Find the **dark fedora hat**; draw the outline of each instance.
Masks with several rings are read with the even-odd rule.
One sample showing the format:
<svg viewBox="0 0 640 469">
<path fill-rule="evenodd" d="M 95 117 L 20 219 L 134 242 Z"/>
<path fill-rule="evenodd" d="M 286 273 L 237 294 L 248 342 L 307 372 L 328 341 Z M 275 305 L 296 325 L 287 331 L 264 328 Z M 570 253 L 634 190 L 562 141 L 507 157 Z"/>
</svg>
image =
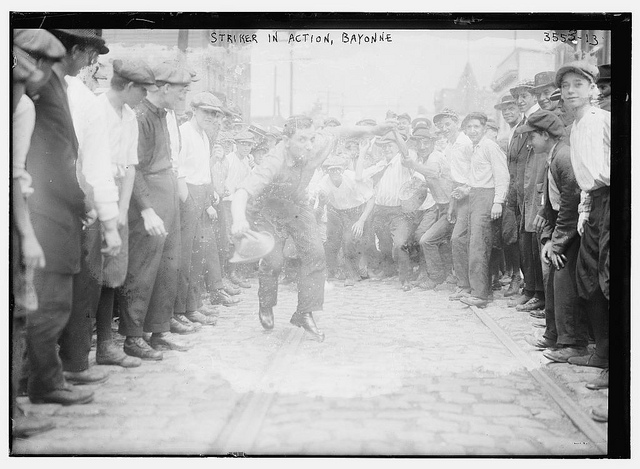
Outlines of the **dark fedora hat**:
<svg viewBox="0 0 640 469">
<path fill-rule="evenodd" d="M 55 35 L 61 33 L 68 36 L 88 43 L 97 47 L 99 55 L 103 55 L 109 53 L 109 48 L 105 45 L 106 43 L 102 36 L 102 29 L 55 29 L 51 31 Z"/>
</svg>

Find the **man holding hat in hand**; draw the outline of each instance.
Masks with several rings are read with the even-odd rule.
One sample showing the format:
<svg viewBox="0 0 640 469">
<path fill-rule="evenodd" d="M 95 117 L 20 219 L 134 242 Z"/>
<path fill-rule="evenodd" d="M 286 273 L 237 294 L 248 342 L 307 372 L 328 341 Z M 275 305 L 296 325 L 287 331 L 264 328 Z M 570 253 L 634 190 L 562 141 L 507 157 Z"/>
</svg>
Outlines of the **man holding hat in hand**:
<svg viewBox="0 0 640 469">
<path fill-rule="evenodd" d="M 172 317 L 176 295 L 180 254 L 180 225 L 179 202 L 177 178 L 172 166 L 169 134 L 166 117 L 168 109 L 173 109 L 185 98 L 192 76 L 187 70 L 164 63 L 152 69 L 157 85 L 137 107 L 139 136 L 138 159 L 129 214 L 129 259 L 128 270 L 123 287 L 119 332 L 126 337 L 124 345 L 124 353 L 147 360 L 162 360 L 161 349 L 187 350 L 185 346 L 171 337 L 170 330 L 179 333 L 189 332 L 189 328 Z M 151 333 L 150 346 L 143 338 L 143 332 Z"/>
<path fill-rule="evenodd" d="M 274 327 L 273 307 L 277 304 L 278 277 L 283 265 L 283 244 L 288 235 L 292 237 L 301 260 L 298 288 L 298 307 L 290 321 L 293 325 L 304 328 L 315 340 L 324 341 L 324 334 L 319 331 L 311 313 L 322 310 L 324 299 L 325 269 L 325 255 L 313 207 L 309 205 L 307 194 L 308 185 L 315 171 L 334 149 L 339 137 L 360 136 L 383 133 L 393 126 L 389 124 L 373 127 L 353 127 L 341 126 L 315 130 L 312 119 L 305 116 L 292 116 L 285 123 L 283 141 L 277 145 L 273 153 L 267 156 L 261 165 L 254 168 L 250 176 L 243 181 L 234 194 L 232 204 L 232 235 L 244 236 L 251 228 L 246 216 L 247 203 L 250 197 L 257 199 L 260 218 L 253 224 L 257 231 L 266 230 L 275 235 L 276 241 L 273 251 L 260 262 L 258 295 L 260 304 L 259 317 L 262 326 L 268 330 Z"/>
</svg>

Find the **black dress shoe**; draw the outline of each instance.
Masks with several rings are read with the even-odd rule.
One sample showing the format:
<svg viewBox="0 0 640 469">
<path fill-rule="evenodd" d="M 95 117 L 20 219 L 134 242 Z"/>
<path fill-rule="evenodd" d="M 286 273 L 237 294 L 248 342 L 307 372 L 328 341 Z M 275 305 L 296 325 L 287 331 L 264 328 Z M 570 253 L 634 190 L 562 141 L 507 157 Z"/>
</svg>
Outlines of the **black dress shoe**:
<svg viewBox="0 0 640 469">
<path fill-rule="evenodd" d="M 143 360 L 163 360 L 163 355 L 161 352 L 157 351 L 150 347 L 148 343 L 141 337 L 127 337 L 125 340 L 123 349 L 127 355 L 140 358 Z"/>
<path fill-rule="evenodd" d="M 534 297 L 529 299 L 525 304 L 516 305 L 516 311 L 525 311 L 527 312 L 539 310 L 544 310 L 545 304 L 545 300 L 538 298 Z"/>
<path fill-rule="evenodd" d="M 209 325 L 213 326 L 217 324 L 217 319 L 212 316 L 208 316 L 203 314 L 198 311 L 193 311 L 184 315 L 190 322 L 194 323 L 198 323 L 204 325 Z"/>
<path fill-rule="evenodd" d="M 296 326 L 304 328 L 308 332 L 309 332 L 314 339 L 320 342 L 324 341 L 325 336 L 324 333 L 320 332 L 316 325 L 311 312 L 305 312 L 303 313 L 295 312 L 291 318 L 290 323 Z"/>
<path fill-rule="evenodd" d="M 73 384 L 79 385 L 92 384 L 98 384 L 107 381 L 109 375 L 95 368 L 89 368 L 79 372 L 73 372 L 63 371 L 63 375 L 67 381 Z"/>
<path fill-rule="evenodd" d="M 154 333 L 151 337 L 149 343 L 153 349 L 158 350 L 167 350 L 186 351 L 190 349 L 190 347 L 178 341 L 172 337 L 170 333 Z"/>
<path fill-rule="evenodd" d="M 73 386 L 67 385 L 65 387 L 57 389 L 42 395 L 29 397 L 32 403 L 49 403 L 60 404 L 64 406 L 79 404 L 85 404 L 91 402 L 95 394 L 91 391 L 81 390 Z"/>
<path fill-rule="evenodd" d="M 237 305 L 241 300 L 233 297 L 225 292 L 224 289 L 219 289 L 211 294 L 210 298 L 211 304 L 216 305 L 222 305 L 227 307 Z"/>
<path fill-rule="evenodd" d="M 261 324 L 265 330 L 272 330 L 274 327 L 274 320 L 273 309 L 270 307 L 259 307 L 259 319 Z"/>
</svg>

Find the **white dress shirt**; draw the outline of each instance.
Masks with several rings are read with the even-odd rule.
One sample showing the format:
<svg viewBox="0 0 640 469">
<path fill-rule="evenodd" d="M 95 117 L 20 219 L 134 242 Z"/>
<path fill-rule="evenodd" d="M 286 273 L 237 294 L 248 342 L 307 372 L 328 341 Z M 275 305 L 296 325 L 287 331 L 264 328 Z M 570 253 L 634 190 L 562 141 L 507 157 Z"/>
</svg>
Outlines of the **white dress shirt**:
<svg viewBox="0 0 640 469">
<path fill-rule="evenodd" d="M 13 132 L 12 139 L 13 148 L 12 153 L 12 177 L 19 180 L 20 188 L 23 195 L 27 196 L 34 192 L 31 186 L 32 180 L 30 175 L 26 170 L 26 158 L 30 145 L 32 135 L 35 127 L 36 115 L 35 107 L 31 99 L 27 95 L 22 95 L 17 105 L 12 117 L 12 128 Z"/>
<path fill-rule="evenodd" d="M 118 190 L 113 177 L 111 165 L 111 157 L 109 149 L 109 139 L 105 125 L 106 119 L 104 111 L 97 98 L 79 78 L 65 75 L 69 104 L 76 135 L 79 145 L 77 167 L 80 187 L 88 194 L 93 193 L 93 201 L 98 217 L 101 221 L 113 219 L 118 216 Z"/>
<path fill-rule="evenodd" d="M 384 159 L 363 171 L 363 176 L 366 180 L 381 172 L 383 173 L 378 183 L 375 187 L 375 205 L 394 207 L 401 205 L 400 196 L 402 185 L 410 180 L 414 172 L 402 164 L 402 155 L 399 153 L 388 162 Z"/>
<path fill-rule="evenodd" d="M 211 183 L 210 163 L 210 143 L 206 133 L 195 125 L 193 121 L 189 121 L 180 126 L 181 146 L 178 158 L 178 178 L 184 178 L 188 184 L 197 185 L 205 185 Z"/>
<path fill-rule="evenodd" d="M 225 183 L 226 187 L 230 194 L 229 196 L 222 200 L 233 200 L 233 195 L 240 184 L 251 172 L 251 166 L 248 157 L 243 158 L 239 158 L 236 152 L 231 152 L 225 157 L 228 162 L 228 168 Z"/>
<path fill-rule="evenodd" d="M 116 178 L 123 178 L 128 165 L 138 165 L 138 125 L 135 113 L 129 106 L 125 104 L 122 109 L 122 116 L 120 117 L 107 97 L 106 92 L 97 97 L 97 101 L 104 110 L 105 124 L 109 141 L 108 147 L 110 151 L 111 163 L 113 176 Z"/>
<path fill-rule="evenodd" d="M 494 203 L 499 204 L 503 204 L 509 187 L 510 177 L 505 154 L 501 150 L 497 143 L 485 137 L 483 137 L 478 144 L 473 146 L 470 167 L 468 185 L 473 188 L 495 188 Z"/>
<path fill-rule="evenodd" d="M 467 184 L 472 144 L 470 139 L 462 132 L 460 132 L 454 143 L 448 142 L 445 148 L 445 154 L 450 165 L 450 171 L 452 180 L 457 183 L 462 184 Z"/>
<path fill-rule="evenodd" d="M 355 172 L 350 170 L 345 170 L 342 175 L 342 182 L 339 187 L 335 186 L 328 174 L 324 175 L 320 183 L 319 192 L 326 196 L 330 205 L 336 209 L 343 210 L 355 208 L 367 202 L 374 194 L 373 186 L 371 180 L 357 181 L 355 176 Z"/>
</svg>

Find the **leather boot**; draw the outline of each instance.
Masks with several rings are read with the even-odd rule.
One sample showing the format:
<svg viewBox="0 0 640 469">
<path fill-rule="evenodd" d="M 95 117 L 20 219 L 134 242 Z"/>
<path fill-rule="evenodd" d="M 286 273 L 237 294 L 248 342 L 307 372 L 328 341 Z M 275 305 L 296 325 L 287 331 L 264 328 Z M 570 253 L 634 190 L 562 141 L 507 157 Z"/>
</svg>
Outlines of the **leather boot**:
<svg viewBox="0 0 640 469">
<path fill-rule="evenodd" d="M 520 290 L 522 281 L 519 277 L 513 277 L 510 283 L 508 288 L 505 292 L 503 296 L 506 297 L 510 297 L 518 294 Z"/>
<path fill-rule="evenodd" d="M 325 336 L 324 333 L 320 332 L 316 325 L 311 312 L 305 312 L 301 313 L 297 312 L 293 314 L 290 323 L 296 326 L 304 328 L 314 339 L 320 342 L 324 341 Z"/>
<path fill-rule="evenodd" d="M 270 307 L 259 307 L 259 319 L 261 324 L 265 330 L 272 330 L 274 327 L 274 320 L 273 309 Z"/>
</svg>

